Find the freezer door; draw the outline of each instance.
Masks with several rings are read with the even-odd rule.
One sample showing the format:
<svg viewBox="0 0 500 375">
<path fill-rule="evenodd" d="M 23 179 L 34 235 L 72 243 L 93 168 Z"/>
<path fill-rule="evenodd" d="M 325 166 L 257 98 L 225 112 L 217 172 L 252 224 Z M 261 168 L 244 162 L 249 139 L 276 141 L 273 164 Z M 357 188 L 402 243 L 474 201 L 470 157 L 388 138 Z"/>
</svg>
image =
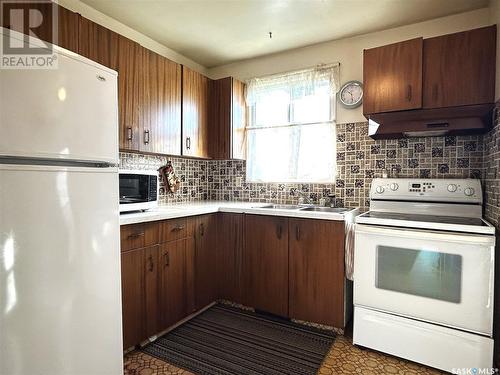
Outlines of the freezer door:
<svg viewBox="0 0 500 375">
<path fill-rule="evenodd" d="M 121 298 L 120 275 L 118 191 L 118 175 L 116 169 L 13 166 L 0 165 L 0 374 L 44 374 L 59 375 L 82 374 L 122 374 Z"/>
<path fill-rule="evenodd" d="M 93 160 L 116 163 L 118 158 L 117 82 L 116 73 L 84 58 L 64 52 L 58 52 L 58 68 L 53 70 L 0 70 L 0 155 L 47 158 L 59 158 L 81 160 Z"/>
</svg>

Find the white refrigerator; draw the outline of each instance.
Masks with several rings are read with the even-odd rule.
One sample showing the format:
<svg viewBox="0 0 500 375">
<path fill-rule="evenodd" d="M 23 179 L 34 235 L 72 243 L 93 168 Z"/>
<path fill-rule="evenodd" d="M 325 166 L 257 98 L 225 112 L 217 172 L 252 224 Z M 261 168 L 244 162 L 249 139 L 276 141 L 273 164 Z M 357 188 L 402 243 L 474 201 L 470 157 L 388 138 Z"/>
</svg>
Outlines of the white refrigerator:
<svg viewBox="0 0 500 375">
<path fill-rule="evenodd" d="M 119 233 L 117 88 L 117 73 L 89 60 L 62 49 L 57 49 L 58 68 L 53 70 L 0 70 L 0 375 L 37 374 L 68 375 L 119 374 L 123 373 Z M 3 35 L 7 30 L 0 28 Z"/>
</svg>

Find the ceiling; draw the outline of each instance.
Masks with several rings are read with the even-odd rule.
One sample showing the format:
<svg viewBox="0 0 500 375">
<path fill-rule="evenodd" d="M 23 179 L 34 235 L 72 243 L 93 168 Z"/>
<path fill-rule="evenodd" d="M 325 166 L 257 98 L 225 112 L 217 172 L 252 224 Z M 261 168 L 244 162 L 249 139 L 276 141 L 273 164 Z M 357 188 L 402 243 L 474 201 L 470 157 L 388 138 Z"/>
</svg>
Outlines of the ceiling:
<svg viewBox="0 0 500 375">
<path fill-rule="evenodd" d="M 202 65 L 209 68 L 237 61 L 326 41 L 338 39 L 431 19 L 488 6 L 488 0 L 82 0 L 83 2 Z M 272 31 L 272 39 L 268 36 Z"/>
</svg>

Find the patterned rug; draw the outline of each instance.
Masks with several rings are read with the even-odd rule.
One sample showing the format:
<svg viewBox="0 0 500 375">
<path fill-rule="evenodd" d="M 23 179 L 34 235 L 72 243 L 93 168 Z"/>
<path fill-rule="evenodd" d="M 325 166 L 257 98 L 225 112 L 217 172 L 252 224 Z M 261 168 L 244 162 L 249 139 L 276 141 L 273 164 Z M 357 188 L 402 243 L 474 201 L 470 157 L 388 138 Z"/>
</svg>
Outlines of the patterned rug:
<svg viewBox="0 0 500 375">
<path fill-rule="evenodd" d="M 285 374 L 316 374 L 335 339 L 334 333 L 296 324 L 287 320 L 242 310 L 224 305 L 216 305 L 198 316 L 156 340 L 142 349 L 146 353 L 198 374 L 215 374 L 219 375 L 232 374 L 244 375 L 249 374 L 280 375 Z"/>
</svg>

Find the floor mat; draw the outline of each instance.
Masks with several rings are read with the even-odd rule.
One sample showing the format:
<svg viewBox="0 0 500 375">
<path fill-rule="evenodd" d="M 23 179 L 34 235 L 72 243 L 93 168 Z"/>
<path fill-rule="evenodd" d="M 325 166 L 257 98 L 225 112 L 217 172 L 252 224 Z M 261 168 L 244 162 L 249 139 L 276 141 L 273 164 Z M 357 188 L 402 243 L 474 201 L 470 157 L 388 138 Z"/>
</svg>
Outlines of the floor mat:
<svg viewBox="0 0 500 375">
<path fill-rule="evenodd" d="M 287 320 L 242 310 L 224 305 L 216 305 L 141 349 L 146 353 L 198 374 L 236 374 L 240 375 L 253 374 L 275 375 L 284 374 L 316 374 L 335 339 L 335 333 L 301 325 Z"/>
</svg>

